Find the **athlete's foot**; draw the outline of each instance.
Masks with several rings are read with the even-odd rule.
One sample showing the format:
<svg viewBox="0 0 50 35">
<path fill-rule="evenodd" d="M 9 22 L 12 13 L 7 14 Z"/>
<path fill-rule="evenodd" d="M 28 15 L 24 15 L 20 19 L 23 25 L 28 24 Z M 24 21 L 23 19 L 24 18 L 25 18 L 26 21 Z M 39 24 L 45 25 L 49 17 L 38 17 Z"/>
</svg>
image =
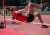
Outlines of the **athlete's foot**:
<svg viewBox="0 0 50 35">
<path fill-rule="evenodd" d="M 42 10 L 43 12 L 46 7 L 46 5 L 42 7 Z"/>
<path fill-rule="evenodd" d="M 48 28 L 48 26 L 44 25 L 42 25 L 41 28 Z"/>
</svg>

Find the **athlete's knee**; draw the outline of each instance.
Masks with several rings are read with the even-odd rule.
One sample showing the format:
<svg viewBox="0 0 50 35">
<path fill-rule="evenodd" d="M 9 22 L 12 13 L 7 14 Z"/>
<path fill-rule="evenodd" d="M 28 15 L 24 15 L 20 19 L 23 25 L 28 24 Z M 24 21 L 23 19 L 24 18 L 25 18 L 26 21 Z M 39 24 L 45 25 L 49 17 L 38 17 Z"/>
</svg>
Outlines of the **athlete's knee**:
<svg viewBox="0 0 50 35">
<path fill-rule="evenodd" d="M 34 3 L 29 3 L 30 6 L 34 5 L 32 4 Z"/>
<path fill-rule="evenodd" d="M 28 4 L 33 4 L 31 3 L 30 3 Z"/>
</svg>

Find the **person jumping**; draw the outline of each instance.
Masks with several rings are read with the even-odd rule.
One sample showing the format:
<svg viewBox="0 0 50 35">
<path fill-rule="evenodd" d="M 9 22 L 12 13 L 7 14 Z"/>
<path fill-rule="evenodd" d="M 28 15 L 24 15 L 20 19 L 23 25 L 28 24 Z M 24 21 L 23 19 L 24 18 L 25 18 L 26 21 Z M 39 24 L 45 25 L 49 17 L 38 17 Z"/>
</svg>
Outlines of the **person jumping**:
<svg viewBox="0 0 50 35">
<path fill-rule="evenodd" d="M 43 21 L 39 12 L 35 13 L 34 12 L 33 8 L 37 8 L 42 10 L 43 12 L 42 7 L 39 6 L 35 4 L 31 3 L 29 3 L 29 5 L 25 7 L 26 8 L 18 11 L 15 11 L 15 10 L 12 6 L 10 10 L 12 11 L 12 15 L 16 18 L 16 20 L 23 22 L 29 22 L 27 23 L 33 22 L 34 18 L 37 17 L 38 17 L 38 18 L 42 24 L 42 26 L 40 27 L 44 28 L 48 28 L 48 26 L 44 25 L 43 26 Z M 28 9 L 27 15 L 21 14 L 23 13 L 20 13 L 24 11 Z"/>
</svg>

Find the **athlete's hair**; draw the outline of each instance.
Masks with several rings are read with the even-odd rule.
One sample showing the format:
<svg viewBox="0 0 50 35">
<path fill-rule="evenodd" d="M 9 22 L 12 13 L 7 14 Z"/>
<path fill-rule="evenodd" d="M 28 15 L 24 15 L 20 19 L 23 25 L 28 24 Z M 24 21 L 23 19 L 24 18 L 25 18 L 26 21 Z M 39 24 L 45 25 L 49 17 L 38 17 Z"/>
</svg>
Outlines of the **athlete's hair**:
<svg viewBox="0 0 50 35">
<path fill-rule="evenodd" d="M 14 7 L 14 6 L 13 5 L 10 9 L 12 12 Z"/>
</svg>

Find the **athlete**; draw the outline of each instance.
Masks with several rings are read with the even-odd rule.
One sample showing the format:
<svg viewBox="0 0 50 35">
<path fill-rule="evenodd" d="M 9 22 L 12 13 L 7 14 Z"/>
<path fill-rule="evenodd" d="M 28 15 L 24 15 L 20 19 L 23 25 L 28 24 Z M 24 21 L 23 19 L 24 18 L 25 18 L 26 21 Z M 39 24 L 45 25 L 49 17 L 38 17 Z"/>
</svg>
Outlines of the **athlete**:
<svg viewBox="0 0 50 35">
<path fill-rule="evenodd" d="M 39 12 L 35 13 L 34 12 L 33 8 L 37 8 L 42 10 L 42 11 L 46 8 L 42 9 L 43 8 L 35 4 L 31 3 L 29 3 L 29 5 L 25 7 L 26 8 L 18 11 L 15 11 L 17 10 L 13 7 L 11 7 L 10 10 L 12 11 L 12 15 L 16 18 L 16 20 L 23 22 L 29 22 L 27 23 L 33 22 L 34 18 L 37 17 L 38 17 L 40 21 L 42 24 L 42 28 L 48 28 L 48 26 L 44 25 L 43 26 L 43 21 Z M 28 9 L 27 15 L 21 14 L 23 13 L 20 13 L 24 11 Z"/>
</svg>

